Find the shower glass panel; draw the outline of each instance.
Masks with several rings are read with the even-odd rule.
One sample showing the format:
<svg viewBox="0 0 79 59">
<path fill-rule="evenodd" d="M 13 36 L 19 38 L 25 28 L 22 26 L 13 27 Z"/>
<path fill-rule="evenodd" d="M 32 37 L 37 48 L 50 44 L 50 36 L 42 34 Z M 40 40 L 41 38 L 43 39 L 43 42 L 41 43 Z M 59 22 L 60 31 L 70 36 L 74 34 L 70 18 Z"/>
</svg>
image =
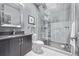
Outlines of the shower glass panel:
<svg viewBox="0 0 79 59">
<path fill-rule="evenodd" d="M 62 3 L 58 4 L 60 3 L 56 4 L 55 3 L 53 4 L 49 3 L 51 4 L 46 4 L 48 9 L 47 10 L 49 13 L 48 17 L 49 15 L 49 19 L 48 23 L 46 23 L 48 26 L 49 27 L 44 30 L 48 29 L 46 30 L 49 30 L 45 32 L 45 36 L 47 33 L 48 36 L 47 45 L 53 47 L 60 49 L 65 51 L 70 52 L 70 38 L 71 24 L 72 23 L 71 16 L 71 4 L 69 3 Z M 52 5 L 54 6 L 49 6 Z M 51 8 L 50 9 L 50 7 L 51 7 Z"/>
</svg>

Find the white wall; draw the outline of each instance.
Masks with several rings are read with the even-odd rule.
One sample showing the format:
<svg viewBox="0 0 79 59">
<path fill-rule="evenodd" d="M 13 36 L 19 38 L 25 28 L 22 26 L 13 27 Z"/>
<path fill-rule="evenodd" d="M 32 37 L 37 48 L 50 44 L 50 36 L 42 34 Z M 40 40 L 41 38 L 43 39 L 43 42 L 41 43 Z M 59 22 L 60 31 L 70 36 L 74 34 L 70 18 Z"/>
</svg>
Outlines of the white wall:
<svg viewBox="0 0 79 59">
<path fill-rule="evenodd" d="M 25 32 L 25 34 L 31 34 L 31 27 L 35 26 L 36 25 L 35 31 L 38 35 L 38 21 L 39 19 L 38 14 L 39 12 L 35 6 L 31 3 L 26 3 L 24 4 L 23 15 L 23 26 L 22 30 L 26 31 Z M 35 17 L 35 25 L 29 24 L 28 23 L 28 16 L 30 15 L 34 17 Z"/>
</svg>

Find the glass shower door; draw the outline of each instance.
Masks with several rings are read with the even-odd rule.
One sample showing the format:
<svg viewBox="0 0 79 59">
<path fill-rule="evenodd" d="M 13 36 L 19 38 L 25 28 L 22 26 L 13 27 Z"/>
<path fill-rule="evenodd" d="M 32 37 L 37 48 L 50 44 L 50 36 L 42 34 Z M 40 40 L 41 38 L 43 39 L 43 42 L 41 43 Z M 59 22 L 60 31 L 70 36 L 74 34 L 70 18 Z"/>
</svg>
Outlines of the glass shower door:
<svg viewBox="0 0 79 59">
<path fill-rule="evenodd" d="M 65 21 L 63 22 L 51 23 L 51 37 L 49 45 L 63 50 L 66 48 L 66 44 L 69 44 L 70 34 L 70 29 L 71 29 L 69 25 L 69 21 Z"/>
<path fill-rule="evenodd" d="M 69 22 L 67 21 L 65 21 L 63 22 L 51 23 L 51 41 L 57 42 L 60 43 L 66 43 L 68 38 L 70 29 L 69 24 Z"/>
<path fill-rule="evenodd" d="M 50 31 L 49 32 L 51 33 L 48 33 L 52 36 L 50 37 L 52 38 L 48 39 L 48 45 L 52 47 L 53 47 L 66 51 L 70 52 L 70 38 L 71 24 L 72 20 L 70 19 L 70 15 L 71 11 L 70 13 L 71 8 L 70 10 L 70 4 L 56 4 L 60 7 L 61 8 L 55 11 L 54 9 L 54 14 L 53 13 L 50 15 L 53 15 L 51 18 L 50 23 Z M 60 5 L 61 6 L 59 6 L 59 5 Z"/>
</svg>

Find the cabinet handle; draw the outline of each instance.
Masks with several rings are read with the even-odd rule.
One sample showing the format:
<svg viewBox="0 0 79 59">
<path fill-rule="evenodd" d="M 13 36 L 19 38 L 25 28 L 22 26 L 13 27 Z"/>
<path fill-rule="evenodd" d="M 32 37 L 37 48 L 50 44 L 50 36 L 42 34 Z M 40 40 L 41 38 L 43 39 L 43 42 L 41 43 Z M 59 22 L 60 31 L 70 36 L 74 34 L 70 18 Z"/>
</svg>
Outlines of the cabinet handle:
<svg viewBox="0 0 79 59">
<path fill-rule="evenodd" d="M 21 39 L 19 39 L 19 45 L 21 45 Z"/>
<path fill-rule="evenodd" d="M 23 37 L 22 39 L 22 45 L 23 43 Z"/>
</svg>

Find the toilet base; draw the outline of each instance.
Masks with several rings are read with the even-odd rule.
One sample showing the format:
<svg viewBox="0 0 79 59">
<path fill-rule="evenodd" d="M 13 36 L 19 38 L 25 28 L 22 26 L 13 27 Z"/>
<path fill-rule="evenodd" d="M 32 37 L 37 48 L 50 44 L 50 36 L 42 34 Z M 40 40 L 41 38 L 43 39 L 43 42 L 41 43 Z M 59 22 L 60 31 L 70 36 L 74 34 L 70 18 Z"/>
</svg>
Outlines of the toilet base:
<svg viewBox="0 0 79 59">
<path fill-rule="evenodd" d="M 42 54 L 43 53 L 42 46 L 44 45 L 41 44 L 33 43 L 32 47 L 32 51 L 36 53 L 37 54 Z"/>
<path fill-rule="evenodd" d="M 37 50 L 32 49 L 33 52 L 37 54 L 43 54 L 43 50 L 39 50 L 35 49 Z"/>
</svg>

